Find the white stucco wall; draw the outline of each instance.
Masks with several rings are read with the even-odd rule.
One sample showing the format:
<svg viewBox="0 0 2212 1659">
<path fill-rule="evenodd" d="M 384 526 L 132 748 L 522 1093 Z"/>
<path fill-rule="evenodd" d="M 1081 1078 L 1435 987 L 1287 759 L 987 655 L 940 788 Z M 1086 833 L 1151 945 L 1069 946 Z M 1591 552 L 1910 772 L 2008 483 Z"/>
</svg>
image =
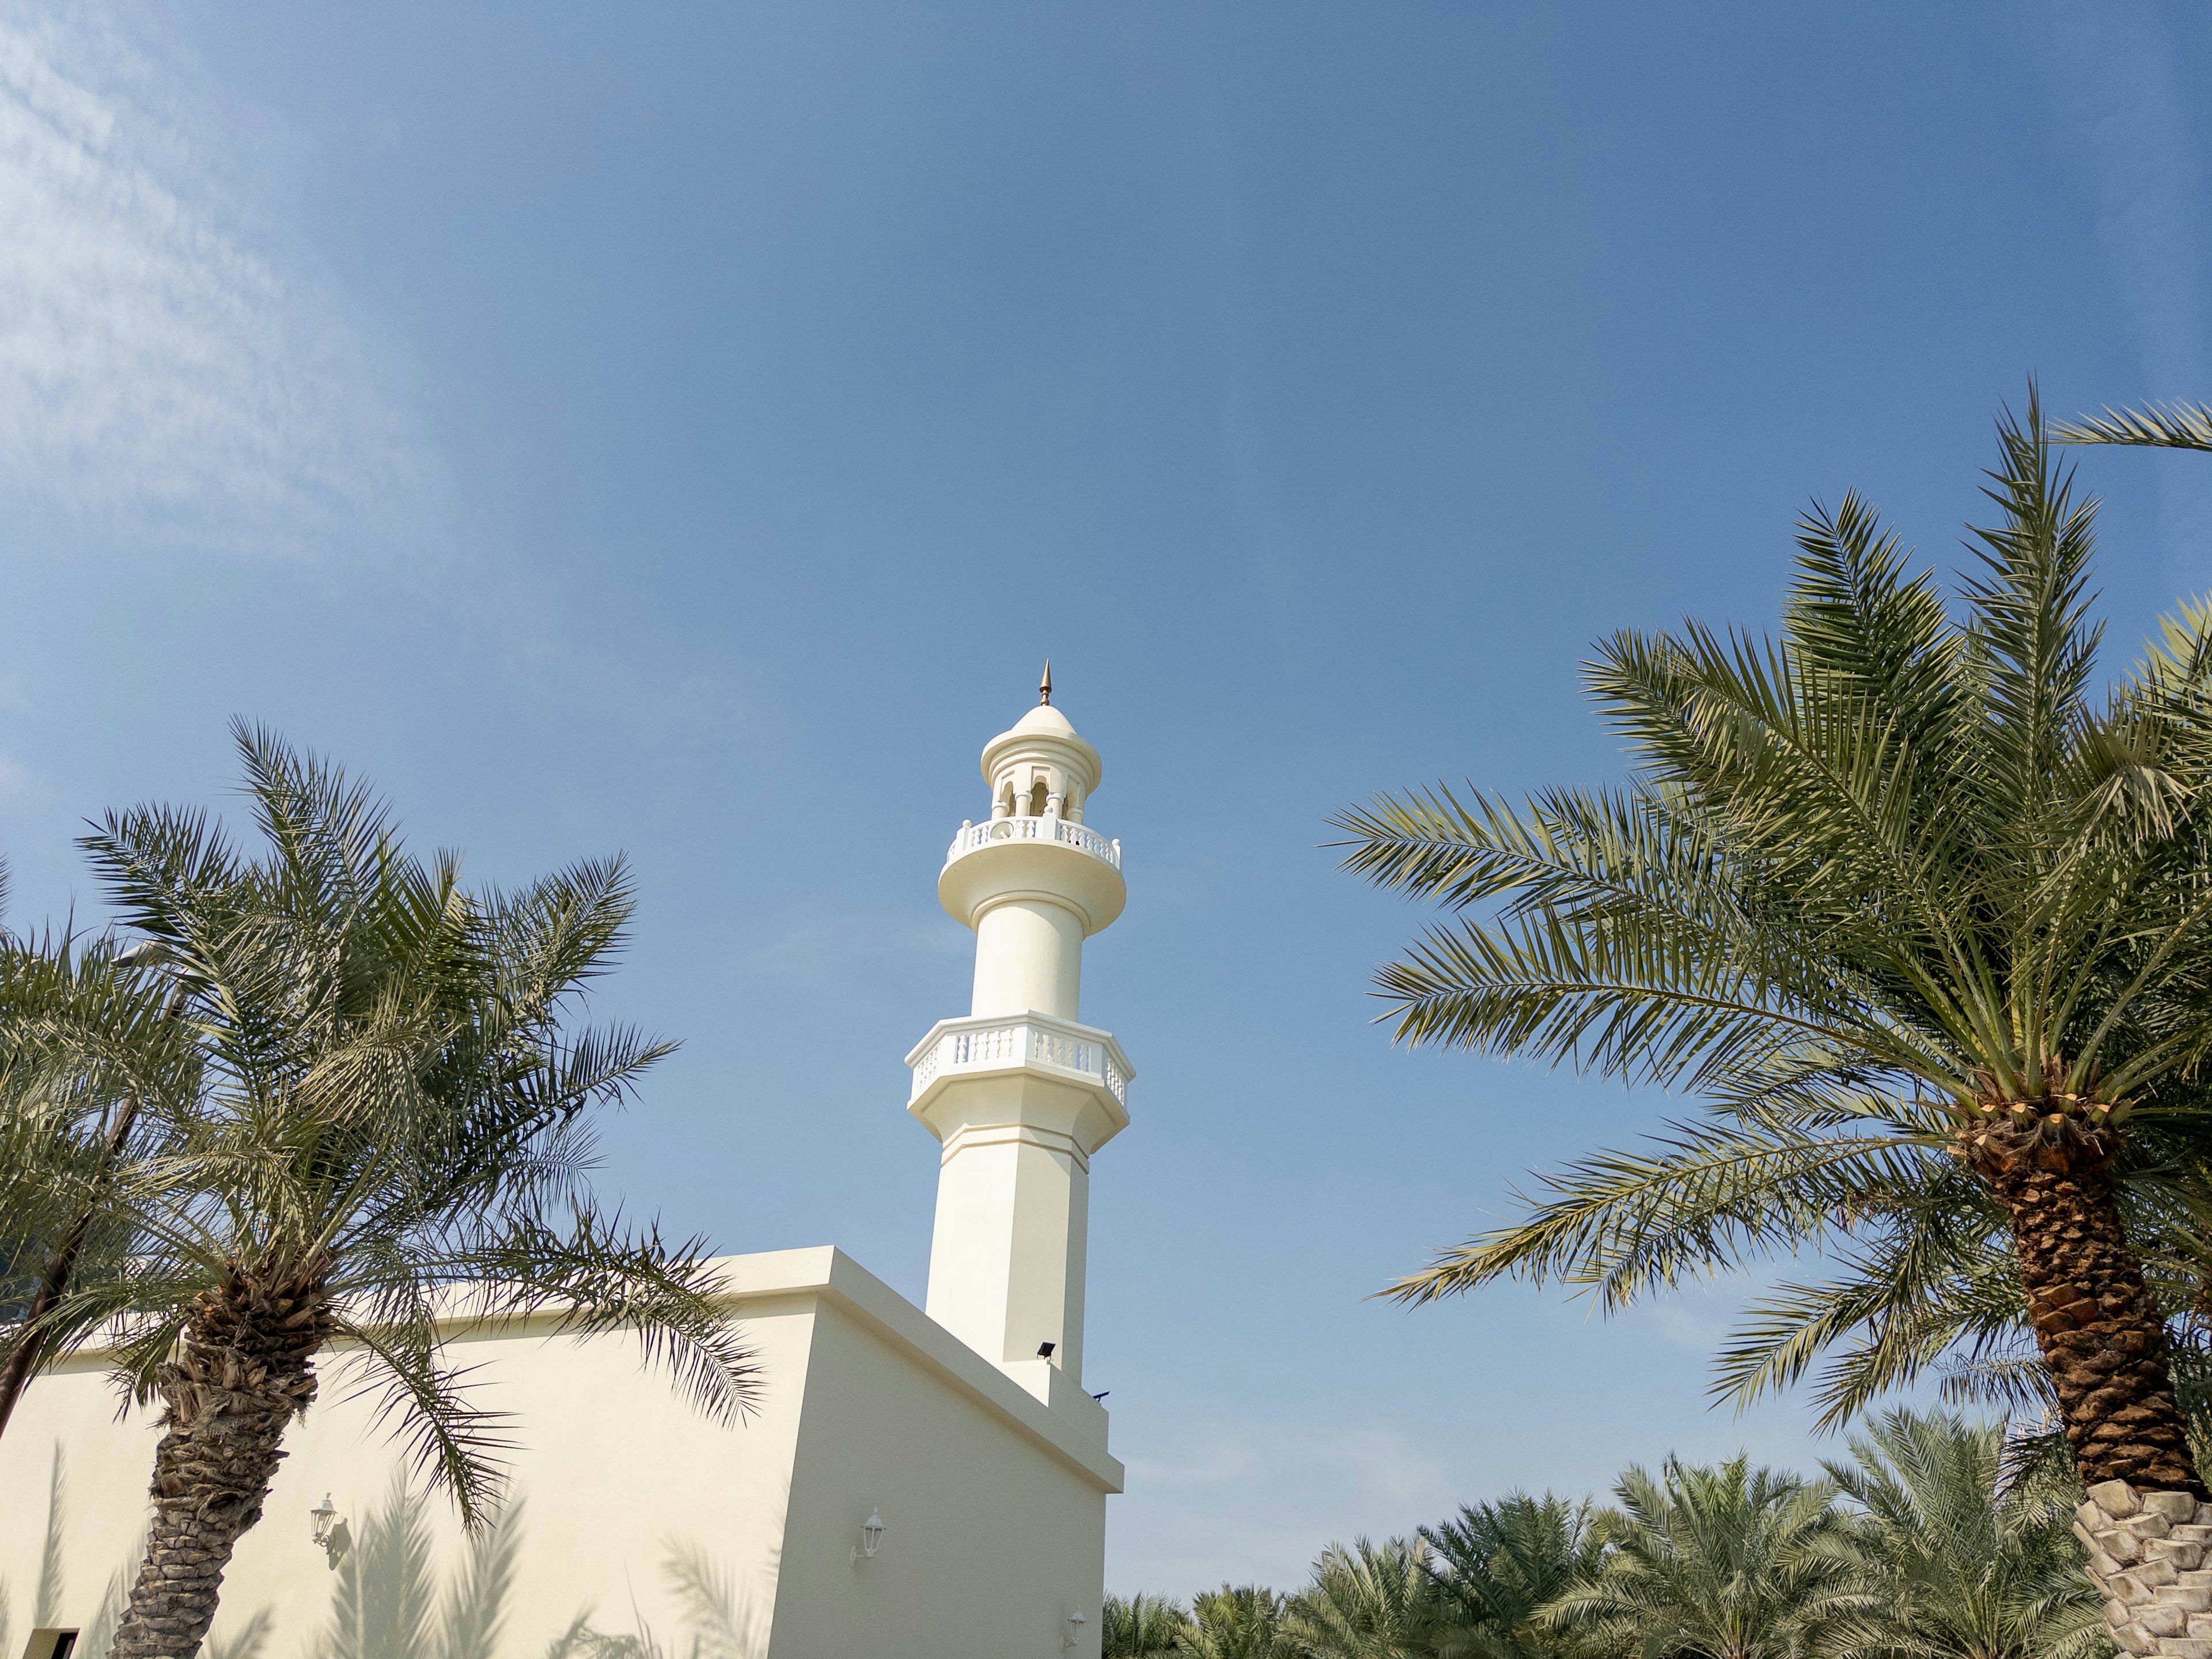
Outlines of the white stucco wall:
<svg viewBox="0 0 2212 1659">
<path fill-rule="evenodd" d="M 538 1656 L 581 1613 L 599 1630 L 626 1634 L 641 1623 L 680 1652 L 696 1634 L 738 1659 L 850 1659 L 873 1654 L 972 1659 L 1058 1655 L 1066 1612 L 1082 1606 L 1094 1655 L 1105 1495 L 1121 1481 L 1100 1439 L 1082 1434 L 848 1260 L 825 1248 L 727 1259 L 731 1305 L 764 1366 L 762 1410 L 741 1426 L 711 1424 L 641 1363 L 633 1338 L 454 1332 L 453 1360 L 478 1367 L 479 1401 L 513 1415 L 515 1545 L 500 1639 L 460 1659 Z M 22 1654 L 45 1579 L 51 1623 L 94 1633 L 112 1586 L 135 1575 L 155 1434 L 149 1413 L 116 1422 L 117 1395 L 96 1359 L 83 1358 L 33 1383 L 0 1445 L 0 1574 L 11 1617 L 3 1659 Z M 262 1523 L 243 1540 L 226 1578 L 217 1644 L 266 1619 L 261 1659 L 307 1659 L 322 1646 L 349 1588 L 356 1630 L 390 1620 L 391 1584 L 365 1583 L 364 1569 L 404 1553 L 372 1549 L 406 1452 L 376 1425 L 377 1401 L 349 1394 L 342 1356 L 325 1356 L 320 1400 L 291 1431 Z M 443 1499 L 420 1507 L 432 1588 L 462 1579 L 468 1550 Z M 310 1540 L 309 1511 L 328 1491 L 353 1540 L 352 1571 L 332 1569 Z M 707 1628 L 669 1571 L 678 1554 L 703 1566 L 717 1610 Z M 847 1557 L 871 1504 L 881 1504 L 888 1531 L 878 1559 L 853 1567 Z M 61 1515 L 50 1516 L 47 1489 L 58 1448 L 64 1472 Z"/>
<path fill-rule="evenodd" d="M 775 1625 L 775 1659 L 836 1659 L 868 1653 L 922 1659 L 1096 1659 L 1103 1563 L 1104 1496 L 1121 1488 L 1121 1467 L 1065 1413 L 1054 1413 L 850 1262 L 840 1259 L 817 1316 Z M 887 1528 L 877 1559 L 852 1563 L 849 1550 L 872 1508 Z M 1085 1618 L 1079 1630 L 1066 1622 L 1079 1608 Z"/>
</svg>

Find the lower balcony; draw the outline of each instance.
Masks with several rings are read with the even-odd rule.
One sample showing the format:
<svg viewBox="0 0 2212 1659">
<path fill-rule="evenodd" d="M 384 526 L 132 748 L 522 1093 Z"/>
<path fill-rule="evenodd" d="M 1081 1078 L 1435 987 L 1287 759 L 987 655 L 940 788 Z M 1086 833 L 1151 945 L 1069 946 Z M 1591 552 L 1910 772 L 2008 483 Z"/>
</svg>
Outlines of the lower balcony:
<svg viewBox="0 0 2212 1659">
<path fill-rule="evenodd" d="M 907 1057 L 912 1077 L 910 1102 L 918 1101 L 939 1079 L 1026 1069 L 1102 1087 L 1125 1112 L 1132 1067 L 1110 1033 L 1033 1012 L 1019 1015 L 968 1018 L 939 1021 Z"/>
</svg>

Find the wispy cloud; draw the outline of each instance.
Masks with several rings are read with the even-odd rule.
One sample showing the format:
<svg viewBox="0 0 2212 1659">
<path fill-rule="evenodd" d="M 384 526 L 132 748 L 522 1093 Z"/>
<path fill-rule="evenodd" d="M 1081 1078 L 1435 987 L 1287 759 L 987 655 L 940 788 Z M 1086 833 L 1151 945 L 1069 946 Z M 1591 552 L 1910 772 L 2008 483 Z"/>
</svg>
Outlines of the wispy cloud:
<svg viewBox="0 0 2212 1659">
<path fill-rule="evenodd" d="M 2212 398 L 2207 378 L 2203 315 L 2205 242 L 2199 194 L 2197 140 L 2182 100 L 2164 13 L 2149 3 L 2115 3 L 2086 6 L 2051 0 L 2046 9 L 2045 48 L 2064 117 L 2063 137 L 2090 169 L 2098 199 L 2098 236 L 2136 335 L 2144 380 L 2139 386 L 2114 390 L 2112 404 Z M 2175 465 L 2160 469 L 2160 531 L 2167 556 L 2193 581 L 2212 577 L 2212 468 Z"/>
<path fill-rule="evenodd" d="M 0 817 L 13 817 L 34 812 L 50 804 L 52 794 L 44 783 L 29 769 L 3 750 L 0 750 Z"/>
<path fill-rule="evenodd" d="M 1433 1447 L 1387 1423 L 1296 1420 L 1278 1419 L 1152 1425 L 1168 1443 L 1168 1455 L 1128 1461 L 1130 1492 L 1151 1496 L 1137 1541 L 1123 1534 L 1117 1542 L 1112 1575 L 1114 1588 L 1188 1591 L 1224 1581 L 1294 1584 L 1327 1544 L 1360 1534 L 1389 1535 L 1447 1512 L 1453 1498 L 1449 1471 Z"/>
<path fill-rule="evenodd" d="M 375 351 L 336 286 L 279 216 L 240 186 L 226 161 L 236 138 L 204 76 L 131 23 L 130 9 L 0 5 L 0 508 L 20 548 L 29 536 L 64 544 L 283 551 L 416 540 L 432 470 L 397 392 L 396 357 Z"/>
</svg>

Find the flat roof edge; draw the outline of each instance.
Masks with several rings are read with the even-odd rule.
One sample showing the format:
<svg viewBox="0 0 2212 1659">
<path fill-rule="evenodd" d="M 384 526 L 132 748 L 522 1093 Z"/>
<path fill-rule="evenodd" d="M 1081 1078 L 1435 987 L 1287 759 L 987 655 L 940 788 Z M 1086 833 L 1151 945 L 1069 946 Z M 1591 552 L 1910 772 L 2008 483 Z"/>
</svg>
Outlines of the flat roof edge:
<svg viewBox="0 0 2212 1659">
<path fill-rule="evenodd" d="M 895 1346 L 1003 1418 L 1110 1494 L 1124 1490 L 1125 1468 L 1118 1460 L 848 1255 L 833 1245 L 722 1257 L 728 1303 L 738 1312 L 749 1302 L 812 1292 L 826 1298 Z"/>
<path fill-rule="evenodd" d="M 810 1294 L 827 1300 L 889 1344 L 998 1416 L 1108 1494 L 1124 1490 L 1124 1465 L 854 1260 L 832 1245 L 723 1256 L 712 1261 L 723 1283 L 716 1298 L 740 1318 L 746 1304 Z M 458 1305 L 467 1294 L 457 1287 L 451 1294 L 454 1310 L 434 1321 L 441 1338 L 450 1339 L 480 1332 L 495 1337 L 550 1333 L 562 1317 L 556 1310 L 510 1320 L 469 1314 Z M 106 1342 L 87 1342 L 51 1368 L 60 1373 L 106 1364 L 114 1348 Z"/>
</svg>

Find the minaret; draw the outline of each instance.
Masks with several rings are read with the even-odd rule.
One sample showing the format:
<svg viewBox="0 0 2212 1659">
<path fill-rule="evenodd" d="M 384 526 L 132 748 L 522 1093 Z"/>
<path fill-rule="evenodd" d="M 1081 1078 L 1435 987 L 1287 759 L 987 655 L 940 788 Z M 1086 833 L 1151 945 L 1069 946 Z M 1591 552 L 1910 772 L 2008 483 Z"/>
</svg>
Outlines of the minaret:
<svg viewBox="0 0 2212 1659">
<path fill-rule="evenodd" d="M 927 1302 L 928 1314 L 1050 1406 L 1068 1413 L 1103 1441 L 1106 1413 L 1081 1388 L 1088 1174 L 1092 1154 L 1127 1124 L 1128 1063 L 1111 1034 L 1078 1023 L 1082 943 L 1116 919 L 1126 899 L 1120 848 L 1083 822 L 1102 770 L 1097 753 L 1052 705 L 1048 664 L 1037 706 L 984 747 L 981 770 L 993 794 L 988 820 L 962 824 L 938 881 L 940 902 L 977 935 L 970 1015 L 939 1022 L 911 1053 L 911 1110 L 943 1146 Z"/>
</svg>

